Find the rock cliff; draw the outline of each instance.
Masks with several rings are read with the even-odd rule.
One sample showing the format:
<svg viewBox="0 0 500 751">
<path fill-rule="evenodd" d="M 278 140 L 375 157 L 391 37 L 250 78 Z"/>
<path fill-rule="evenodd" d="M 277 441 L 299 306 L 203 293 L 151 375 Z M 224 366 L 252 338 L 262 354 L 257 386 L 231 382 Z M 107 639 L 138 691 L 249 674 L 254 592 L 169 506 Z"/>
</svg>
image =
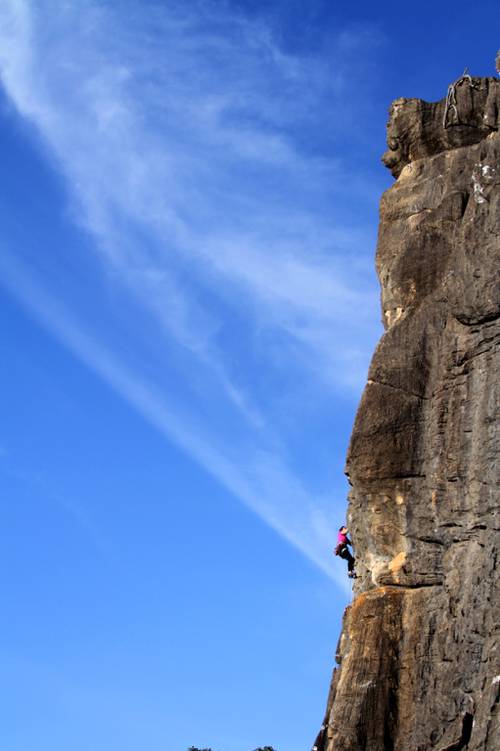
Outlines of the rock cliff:
<svg viewBox="0 0 500 751">
<path fill-rule="evenodd" d="M 500 316 L 500 80 L 463 75 L 437 104 L 402 98 L 392 104 L 388 126 L 388 150 L 382 159 L 397 179 L 381 200 L 377 261 L 385 332 L 374 355 L 352 433 L 346 469 L 351 485 L 348 522 L 358 559 L 353 601 L 345 613 L 324 725 L 315 743 L 319 751 L 459 751 L 500 751 L 499 542 L 499 430 Z"/>
</svg>

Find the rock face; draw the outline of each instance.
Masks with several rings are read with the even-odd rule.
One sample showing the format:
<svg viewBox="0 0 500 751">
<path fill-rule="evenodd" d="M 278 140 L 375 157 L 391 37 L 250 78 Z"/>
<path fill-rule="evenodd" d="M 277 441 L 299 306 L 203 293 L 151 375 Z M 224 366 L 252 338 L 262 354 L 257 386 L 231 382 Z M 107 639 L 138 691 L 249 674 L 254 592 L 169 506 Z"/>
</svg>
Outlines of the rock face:
<svg viewBox="0 0 500 751">
<path fill-rule="evenodd" d="M 348 523 L 356 550 L 358 575 L 353 603 L 346 609 L 324 726 L 315 743 L 319 751 L 457 751 L 461 749 L 492 751 L 500 750 L 500 658 L 499 525 L 500 220 L 500 80 L 463 76 L 438 103 L 402 98 L 392 105 L 388 127 L 388 151 L 382 159 L 397 179 L 381 200 L 377 269 L 382 289 L 382 308 L 386 330 L 376 350 L 353 428 L 346 469 L 351 483 Z"/>
</svg>

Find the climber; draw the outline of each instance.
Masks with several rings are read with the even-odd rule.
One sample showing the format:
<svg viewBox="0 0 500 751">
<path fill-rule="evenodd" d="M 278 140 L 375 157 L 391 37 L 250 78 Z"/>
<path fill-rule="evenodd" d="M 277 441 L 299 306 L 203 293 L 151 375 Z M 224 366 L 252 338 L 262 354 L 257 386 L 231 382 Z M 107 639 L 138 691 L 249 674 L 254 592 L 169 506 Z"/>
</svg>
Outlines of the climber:
<svg viewBox="0 0 500 751">
<path fill-rule="evenodd" d="M 351 552 L 349 551 L 348 546 L 352 547 L 352 543 L 348 536 L 348 528 L 342 525 L 339 529 L 337 545 L 335 549 L 335 554 L 346 560 L 348 565 L 348 576 L 351 578 L 356 578 L 356 574 L 354 570 L 355 559 Z"/>
</svg>

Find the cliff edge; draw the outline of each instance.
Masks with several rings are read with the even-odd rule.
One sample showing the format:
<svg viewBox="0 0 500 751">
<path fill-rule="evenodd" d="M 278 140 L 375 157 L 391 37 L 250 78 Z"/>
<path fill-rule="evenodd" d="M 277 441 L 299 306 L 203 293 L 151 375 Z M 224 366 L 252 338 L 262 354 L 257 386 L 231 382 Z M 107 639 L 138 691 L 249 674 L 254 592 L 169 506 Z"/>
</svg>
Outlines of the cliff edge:
<svg viewBox="0 0 500 751">
<path fill-rule="evenodd" d="M 388 150 L 382 159 L 397 180 L 381 199 L 377 260 L 385 332 L 374 354 L 352 433 L 346 469 L 352 488 L 349 499 L 348 524 L 355 547 L 358 573 L 352 605 L 345 612 L 324 725 L 315 743 L 319 751 L 496 751 L 500 750 L 499 541 L 499 507 L 500 235 L 500 80 L 463 75 L 437 104 L 402 98 L 392 104 L 388 126 Z"/>
</svg>

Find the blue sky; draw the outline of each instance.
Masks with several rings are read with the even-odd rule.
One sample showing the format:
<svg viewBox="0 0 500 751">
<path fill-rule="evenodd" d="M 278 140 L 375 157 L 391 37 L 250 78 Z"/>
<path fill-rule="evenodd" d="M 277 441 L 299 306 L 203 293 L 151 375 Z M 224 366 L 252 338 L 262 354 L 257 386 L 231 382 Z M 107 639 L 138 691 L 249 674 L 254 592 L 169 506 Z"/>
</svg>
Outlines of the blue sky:
<svg viewBox="0 0 500 751">
<path fill-rule="evenodd" d="M 381 164 L 387 107 L 399 95 L 439 99 L 466 65 L 477 75 L 493 75 L 498 11 L 494 3 L 425 3 L 412 6 L 315 2 L 32 2 L 4 0 L 0 4 L 0 150 L 2 168 L 0 257 L 2 370 L 0 454 L 4 613 L 1 645 L 6 693 L 0 709 L 3 745 L 13 751 L 184 749 L 192 743 L 219 751 L 246 751 L 270 743 L 281 751 L 307 749 L 322 718 L 342 611 L 350 596 L 343 568 L 331 555 L 336 529 L 344 519 L 347 486 L 341 469 L 369 359 L 381 330 L 374 262 L 379 194 L 392 183 Z"/>
</svg>

